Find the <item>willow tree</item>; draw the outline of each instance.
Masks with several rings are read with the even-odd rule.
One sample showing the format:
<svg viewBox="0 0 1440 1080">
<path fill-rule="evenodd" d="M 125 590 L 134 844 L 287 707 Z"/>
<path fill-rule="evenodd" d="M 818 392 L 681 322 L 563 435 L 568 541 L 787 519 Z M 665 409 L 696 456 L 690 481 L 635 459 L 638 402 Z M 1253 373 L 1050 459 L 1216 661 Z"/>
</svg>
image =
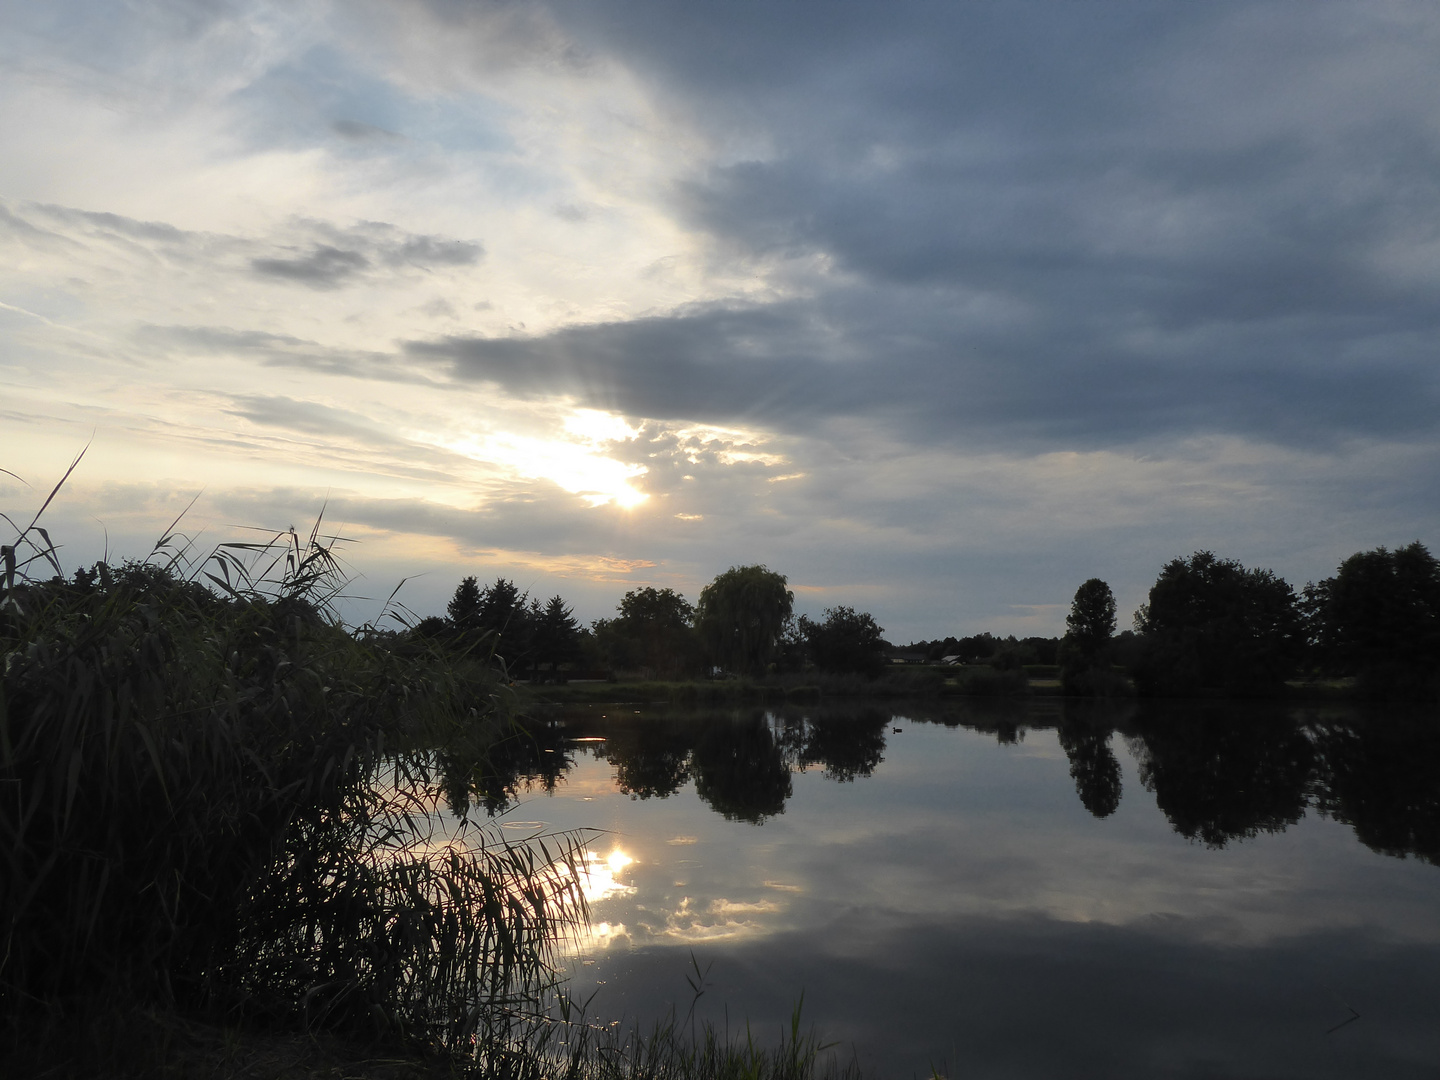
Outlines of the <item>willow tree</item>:
<svg viewBox="0 0 1440 1080">
<path fill-rule="evenodd" d="M 782 634 L 792 613 L 793 593 L 786 589 L 787 578 L 761 565 L 730 568 L 702 590 L 696 612 L 696 625 L 713 661 L 727 670 L 754 675 L 763 674 L 774 656 Z"/>
</svg>

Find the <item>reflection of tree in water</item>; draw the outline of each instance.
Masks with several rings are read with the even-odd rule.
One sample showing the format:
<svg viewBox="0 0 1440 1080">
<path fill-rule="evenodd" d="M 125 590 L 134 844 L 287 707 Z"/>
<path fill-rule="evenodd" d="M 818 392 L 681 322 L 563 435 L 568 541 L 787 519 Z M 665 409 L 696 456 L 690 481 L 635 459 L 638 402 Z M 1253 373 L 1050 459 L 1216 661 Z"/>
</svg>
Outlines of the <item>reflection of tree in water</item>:
<svg viewBox="0 0 1440 1080">
<path fill-rule="evenodd" d="M 762 713 L 756 712 L 746 719 L 731 723 L 713 723 L 708 725 L 695 746 L 692 758 L 697 795 L 728 819 L 748 821 L 758 824 L 768 817 L 783 813 L 785 801 L 792 793 L 791 775 L 782 751 Z"/>
<path fill-rule="evenodd" d="M 640 799 L 665 798 L 675 794 L 690 776 L 690 741 L 685 730 L 673 722 L 652 718 L 614 726 L 607 734 L 604 755 L 615 767 L 617 786 L 621 792 Z"/>
<path fill-rule="evenodd" d="M 551 794 L 559 779 L 573 764 L 561 730 L 542 723 L 517 723 L 503 735 L 477 749 L 454 745 L 437 751 L 442 791 L 453 814 L 462 817 L 467 815 L 473 800 L 492 816 L 507 809 L 523 787 L 527 791 L 538 788 Z"/>
<path fill-rule="evenodd" d="M 1097 818 L 1107 817 L 1116 811 L 1121 800 L 1122 780 L 1120 764 L 1109 745 L 1110 731 L 1094 728 L 1082 723 L 1065 723 L 1058 730 L 1058 739 L 1070 762 L 1070 774 L 1075 783 L 1077 792 L 1084 807 Z"/>
<path fill-rule="evenodd" d="M 949 728 L 961 726 L 994 735 L 1000 745 L 1015 745 L 1024 741 L 1029 718 L 1028 704 L 1012 699 L 975 699 L 953 702 L 941 715 L 921 718 L 929 721 L 942 723 Z"/>
<path fill-rule="evenodd" d="M 885 729 L 890 720 L 890 713 L 868 708 L 854 715 L 828 716 L 811 720 L 806 726 L 805 742 L 799 756 L 802 765 L 823 765 L 825 777 L 842 782 L 852 781 L 856 776 L 869 777 L 882 761 L 886 744 Z"/>
<path fill-rule="evenodd" d="M 1249 710 L 1239 713 L 1203 712 L 1187 715 L 1172 705 L 1164 715 L 1141 717 L 1145 748 L 1140 768 L 1141 781 L 1156 797 L 1157 804 L 1178 833 L 1219 849 L 1232 839 L 1252 838 L 1262 832 L 1280 832 L 1303 817 L 1307 787 L 1314 755 L 1313 746 L 1298 726 L 1278 712 Z"/>
<path fill-rule="evenodd" d="M 1372 850 L 1401 858 L 1411 854 L 1440 865 L 1440 731 L 1432 718 L 1376 716 L 1350 724 L 1329 725 L 1322 729 L 1316 740 L 1322 779 L 1316 802 L 1322 813 L 1352 826 L 1358 838 Z"/>
</svg>

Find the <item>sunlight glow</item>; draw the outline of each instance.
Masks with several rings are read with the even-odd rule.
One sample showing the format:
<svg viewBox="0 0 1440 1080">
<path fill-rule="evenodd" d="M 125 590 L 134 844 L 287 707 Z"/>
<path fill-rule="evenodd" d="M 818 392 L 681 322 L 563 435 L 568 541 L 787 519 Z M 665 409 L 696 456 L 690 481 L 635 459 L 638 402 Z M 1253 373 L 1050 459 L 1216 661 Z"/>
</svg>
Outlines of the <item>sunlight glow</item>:
<svg viewBox="0 0 1440 1080">
<path fill-rule="evenodd" d="M 685 461 L 698 465 L 709 455 L 719 465 L 759 464 L 768 467 L 786 464 L 788 460 L 782 455 L 763 452 L 757 448 L 769 440 L 759 433 L 707 425 L 694 425 L 677 430 L 673 433 L 681 448 L 686 451 Z"/>
<path fill-rule="evenodd" d="M 566 432 L 586 442 L 597 443 L 627 441 L 635 439 L 640 433 L 639 428 L 631 428 L 621 416 L 593 409 L 578 409 L 564 421 L 563 427 Z"/>
<path fill-rule="evenodd" d="M 645 466 L 624 463 L 604 455 L 599 442 L 587 436 L 585 443 L 510 434 L 503 434 L 462 440 L 448 444 L 448 448 L 477 460 L 499 465 L 523 478 L 549 480 L 566 491 L 582 496 L 593 508 L 612 503 L 629 510 L 647 500 L 649 495 L 633 487 L 631 482 L 649 471 Z M 594 413 L 603 418 L 606 414 Z"/>
<path fill-rule="evenodd" d="M 734 450 L 722 450 L 717 455 L 717 460 L 726 465 L 757 463 L 768 467 L 787 463 L 787 459 L 780 455 L 766 453 Z"/>
</svg>

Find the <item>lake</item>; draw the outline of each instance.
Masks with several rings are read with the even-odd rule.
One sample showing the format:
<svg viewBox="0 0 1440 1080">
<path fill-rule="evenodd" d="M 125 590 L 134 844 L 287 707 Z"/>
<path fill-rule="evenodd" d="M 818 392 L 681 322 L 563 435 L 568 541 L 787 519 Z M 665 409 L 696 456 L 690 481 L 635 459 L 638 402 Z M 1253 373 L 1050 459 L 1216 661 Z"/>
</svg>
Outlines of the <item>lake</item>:
<svg viewBox="0 0 1440 1080">
<path fill-rule="evenodd" d="M 675 712 L 635 705 L 578 707 L 551 714 L 514 753 L 509 772 L 472 783 L 470 796 L 496 812 L 516 839 L 543 829 L 593 828 L 590 929 L 573 950 L 573 987 L 599 1021 L 702 1015 L 772 1046 L 803 992 L 803 1019 L 873 1076 L 1024 1077 L 1435 1077 L 1440 1055 L 1440 717 L 1228 703 L 1094 705 L 1033 698 L 1025 701 Z"/>
</svg>

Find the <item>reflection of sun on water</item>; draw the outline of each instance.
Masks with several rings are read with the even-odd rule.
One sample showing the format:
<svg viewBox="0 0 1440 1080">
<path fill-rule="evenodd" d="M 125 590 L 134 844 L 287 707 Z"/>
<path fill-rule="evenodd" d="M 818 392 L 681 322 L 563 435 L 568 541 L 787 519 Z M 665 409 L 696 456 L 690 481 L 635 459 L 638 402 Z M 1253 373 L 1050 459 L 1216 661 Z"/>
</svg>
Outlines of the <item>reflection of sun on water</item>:
<svg viewBox="0 0 1440 1080">
<path fill-rule="evenodd" d="M 617 846 L 607 855 L 603 856 L 593 851 L 586 851 L 582 863 L 578 866 L 580 891 L 587 904 L 595 904 L 615 896 L 632 894 L 636 891 L 635 887 L 624 883 L 616 876 L 636 861 Z M 567 867 L 561 871 L 562 876 L 569 877 L 569 871 Z"/>
<path fill-rule="evenodd" d="M 578 868 L 580 877 L 580 891 L 588 905 L 593 906 L 610 898 L 636 893 L 636 887 L 621 881 L 619 877 L 635 860 L 617 846 L 606 855 L 591 851 L 586 852 L 583 862 Z M 625 924 L 591 920 L 581 931 L 577 945 L 583 950 L 607 947 L 617 940 L 628 940 L 628 932 Z"/>
<path fill-rule="evenodd" d="M 594 904 L 614 896 L 635 893 L 635 886 L 624 884 L 616 876 L 635 861 L 617 847 L 606 857 L 594 852 L 587 852 L 583 872 L 582 891 L 587 903 Z"/>
</svg>

